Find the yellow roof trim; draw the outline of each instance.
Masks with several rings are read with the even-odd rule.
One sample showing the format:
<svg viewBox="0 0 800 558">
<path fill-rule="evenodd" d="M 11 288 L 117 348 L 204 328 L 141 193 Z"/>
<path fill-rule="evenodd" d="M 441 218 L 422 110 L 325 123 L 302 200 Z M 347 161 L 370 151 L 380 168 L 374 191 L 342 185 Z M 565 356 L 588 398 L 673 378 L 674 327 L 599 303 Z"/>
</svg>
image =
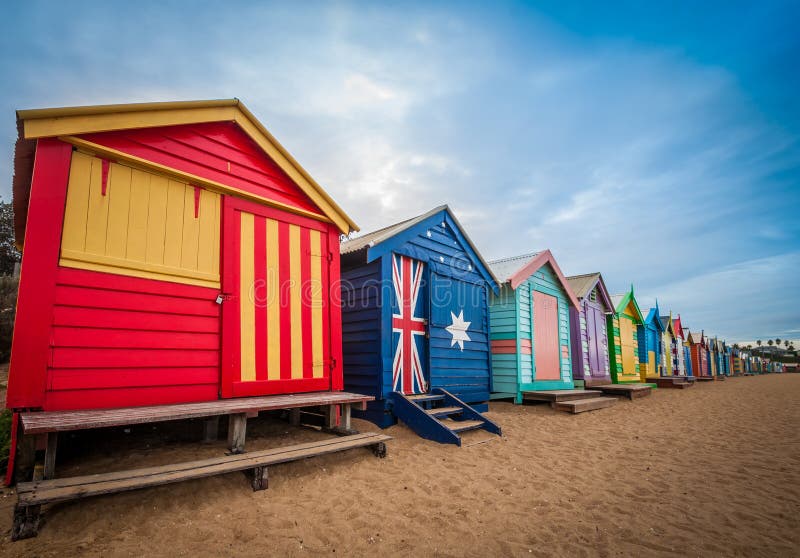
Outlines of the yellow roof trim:
<svg viewBox="0 0 800 558">
<path fill-rule="evenodd" d="M 145 103 L 38 109 L 17 111 L 17 119 L 23 123 L 24 139 L 66 136 L 117 130 L 155 127 L 220 121 L 235 122 L 281 168 L 343 233 L 360 230 L 358 226 L 275 138 L 267 130 L 238 99 L 221 100 Z"/>
</svg>

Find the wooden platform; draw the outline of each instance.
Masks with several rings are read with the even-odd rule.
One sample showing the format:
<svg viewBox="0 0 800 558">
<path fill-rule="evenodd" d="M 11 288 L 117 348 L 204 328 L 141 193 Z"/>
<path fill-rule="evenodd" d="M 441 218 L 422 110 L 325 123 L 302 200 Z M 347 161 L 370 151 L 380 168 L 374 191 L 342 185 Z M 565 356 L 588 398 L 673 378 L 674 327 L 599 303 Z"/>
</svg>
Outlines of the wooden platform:
<svg viewBox="0 0 800 558">
<path fill-rule="evenodd" d="M 24 412 L 20 416 L 24 434 L 36 434 L 128 425 L 199 418 L 273 410 L 318 406 L 343 405 L 357 405 L 364 411 L 367 401 L 372 401 L 374 397 L 344 392 L 321 392 L 314 393 L 253 397 L 219 400 L 197 403 L 89 410 L 45 412 Z"/>
<path fill-rule="evenodd" d="M 714 381 L 714 377 L 706 376 L 695 376 L 695 381 L 702 382 Z"/>
<path fill-rule="evenodd" d="M 660 388 L 667 388 L 684 389 L 692 386 L 693 384 L 685 380 L 685 377 L 675 376 L 664 376 L 662 377 L 650 377 L 646 378 L 646 381 L 655 385 Z"/>
<path fill-rule="evenodd" d="M 603 385 L 592 386 L 587 389 L 594 391 L 598 391 L 606 395 L 623 396 L 631 400 L 648 396 L 652 394 L 652 387 L 645 384 L 607 384 Z"/>
<path fill-rule="evenodd" d="M 583 398 L 574 400 L 558 401 L 551 403 L 554 409 L 567 412 L 574 414 L 605 408 L 612 406 L 617 403 L 617 398 L 613 397 L 593 397 L 591 398 Z"/>
<path fill-rule="evenodd" d="M 556 390 L 534 391 L 526 391 L 522 394 L 524 400 L 533 401 L 544 401 L 553 403 L 563 401 L 591 398 L 597 398 L 596 392 L 588 390 L 579 390 Z"/>
<path fill-rule="evenodd" d="M 268 488 L 267 466 L 363 447 L 371 447 L 378 457 L 386 456 L 385 442 L 392 437 L 377 433 L 364 433 L 278 448 L 162 466 L 83 476 L 21 483 L 17 485 L 18 502 L 15 508 L 12 541 L 37 535 L 41 505 L 168 484 L 238 471 L 252 471 L 251 485 L 254 491 Z"/>
</svg>

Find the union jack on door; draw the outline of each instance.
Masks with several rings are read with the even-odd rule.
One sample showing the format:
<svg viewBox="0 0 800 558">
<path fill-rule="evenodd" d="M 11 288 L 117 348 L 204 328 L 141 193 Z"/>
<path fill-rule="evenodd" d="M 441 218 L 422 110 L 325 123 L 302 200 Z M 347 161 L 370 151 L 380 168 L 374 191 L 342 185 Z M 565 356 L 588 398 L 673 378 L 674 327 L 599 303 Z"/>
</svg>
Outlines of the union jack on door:
<svg viewBox="0 0 800 558">
<path fill-rule="evenodd" d="M 426 309 L 424 302 L 424 263 L 405 256 L 392 255 L 392 277 L 395 299 L 392 305 L 392 340 L 394 349 L 393 370 L 393 390 L 406 394 L 423 393 L 428 389 L 425 378 L 424 359 L 426 344 L 427 320 L 425 316 Z"/>
</svg>

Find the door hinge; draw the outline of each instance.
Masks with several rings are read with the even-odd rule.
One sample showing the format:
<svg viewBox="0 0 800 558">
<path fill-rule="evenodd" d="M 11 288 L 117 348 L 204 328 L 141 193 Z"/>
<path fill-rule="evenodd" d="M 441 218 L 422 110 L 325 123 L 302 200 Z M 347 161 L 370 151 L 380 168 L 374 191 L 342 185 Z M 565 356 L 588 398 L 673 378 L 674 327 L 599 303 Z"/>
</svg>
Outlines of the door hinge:
<svg viewBox="0 0 800 558">
<path fill-rule="evenodd" d="M 331 358 L 329 364 L 330 370 L 334 370 L 337 362 L 335 358 Z"/>
<path fill-rule="evenodd" d="M 234 295 L 229 294 L 225 293 L 219 293 L 215 299 L 215 303 L 220 305 L 225 301 L 234 299 Z"/>
<path fill-rule="evenodd" d="M 334 256 L 333 252 L 329 252 L 328 255 L 328 260 L 329 262 L 333 262 Z"/>
</svg>

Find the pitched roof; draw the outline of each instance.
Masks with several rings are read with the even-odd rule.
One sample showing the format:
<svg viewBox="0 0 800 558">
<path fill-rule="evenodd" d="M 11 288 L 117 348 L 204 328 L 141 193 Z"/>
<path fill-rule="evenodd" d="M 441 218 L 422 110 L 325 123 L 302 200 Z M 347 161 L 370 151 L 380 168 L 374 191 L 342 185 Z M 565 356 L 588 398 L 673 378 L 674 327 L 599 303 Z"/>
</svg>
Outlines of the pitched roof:
<svg viewBox="0 0 800 558">
<path fill-rule="evenodd" d="M 671 313 L 665 316 L 661 316 L 660 319 L 662 325 L 665 331 L 669 329 L 674 336 L 675 334 L 674 320 L 672 319 L 672 315 Z"/>
<path fill-rule="evenodd" d="M 615 307 L 606 288 L 600 272 L 571 276 L 566 278 L 570 286 L 578 299 L 581 300 L 589 296 L 596 286 L 598 293 L 603 302 L 609 310 L 613 311 Z"/>
<path fill-rule="evenodd" d="M 106 131 L 191 124 L 206 122 L 235 122 L 292 180 L 342 232 L 358 231 L 358 226 L 292 156 L 253 115 L 240 100 L 234 99 L 105 105 L 24 110 L 17 111 L 19 137 L 22 141 L 48 137 L 58 137 L 68 141 L 71 136 Z M 29 189 L 31 176 L 27 174 L 16 182 L 14 195 L 24 196 L 24 190 Z"/>
<path fill-rule="evenodd" d="M 343 254 L 355 252 L 364 248 L 375 246 L 403 231 L 408 229 L 442 211 L 449 210 L 448 205 L 440 205 L 423 214 L 399 222 L 377 230 L 349 239 L 342 241 L 339 252 Z"/>
<path fill-rule="evenodd" d="M 504 282 L 510 281 L 513 275 L 520 270 L 523 265 L 531 261 L 537 256 L 543 252 L 541 250 L 516 256 L 490 261 L 489 265 L 495 275 L 499 281 Z"/>
<path fill-rule="evenodd" d="M 496 260 L 489 263 L 493 272 L 501 283 L 509 283 L 512 289 L 515 289 L 538 270 L 546 264 L 550 265 L 560 282 L 570 302 L 574 307 L 579 308 L 579 303 L 550 250 L 546 249 L 542 251 Z"/>
<path fill-rule="evenodd" d="M 388 240 L 441 213 L 446 213 L 446 218 L 450 219 L 457 229 L 457 233 L 464 241 L 475 256 L 482 274 L 492 285 L 492 289 L 496 291 L 499 282 L 492 272 L 490 267 L 476 247 L 450 208 L 445 204 L 436 207 L 425 213 L 380 229 L 340 242 L 340 254 L 348 254 L 373 248 Z"/>
<path fill-rule="evenodd" d="M 595 284 L 600 277 L 600 272 L 593 273 L 571 276 L 566 278 L 577 298 L 582 299 L 589 295 Z"/>
<path fill-rule="evenodd" d="M 645 319 L 645 323 L 651 323 L 655 325 L 658 330 L 664 331 L 664 327 L 660 319 L 658 306 L 650 309 L 646 318 Z"/>
<path fill-rule="evenodd" d="M 637 315 L 641 323 L 644 323 L 645 319 L 634 296 L 633 285 L 631 285 L 631 289 L 626 293 L 611 295 L 611 298 L 614 305 L 614 312 L 619 313 L 631 302 L 632 302 Z"/>
</svg>

